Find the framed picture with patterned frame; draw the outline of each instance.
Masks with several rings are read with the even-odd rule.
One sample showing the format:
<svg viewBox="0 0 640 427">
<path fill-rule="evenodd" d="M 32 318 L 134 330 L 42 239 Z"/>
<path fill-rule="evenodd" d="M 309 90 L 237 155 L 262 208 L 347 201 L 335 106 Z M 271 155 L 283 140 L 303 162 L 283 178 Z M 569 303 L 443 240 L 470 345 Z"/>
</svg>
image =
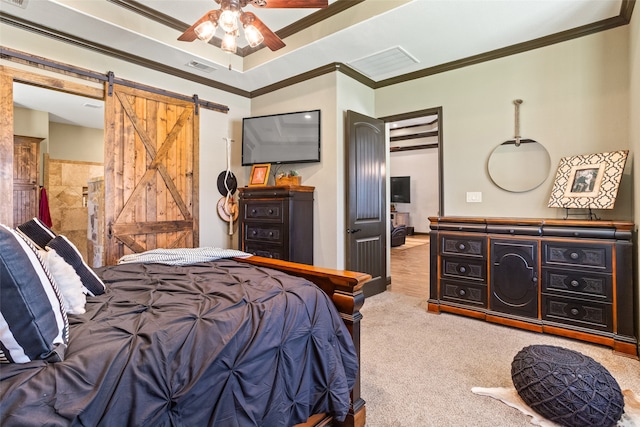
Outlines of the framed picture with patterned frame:
<svg viewBox="0 0 640 427">
<path fill-rule="evenodd" d="M 560 160 L 549 202 L 548 207 L 566 208 L 613 209 L 628 155 L 628 150 L 564 157 Z"/>
</svg>

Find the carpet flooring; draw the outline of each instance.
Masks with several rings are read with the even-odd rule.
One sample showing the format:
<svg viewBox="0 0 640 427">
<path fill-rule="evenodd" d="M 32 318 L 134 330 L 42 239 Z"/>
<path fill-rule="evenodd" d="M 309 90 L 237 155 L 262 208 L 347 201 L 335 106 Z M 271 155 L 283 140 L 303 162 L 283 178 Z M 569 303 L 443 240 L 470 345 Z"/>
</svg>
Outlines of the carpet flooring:
<svg viewBox="0 0 640 427">
<path fill-rule="evenodd" d="M 510 365 L 516 353 L 525 346 L 533 344 L 557 345 L 578 351 L 593 358 L 607 368 L 622 388 L 640 393 L 640 361 L 628 357 L 615 354 L 609 348 L 558 337 L 520 330 L 451 314 L 433 314 L 426 311 L 425 300 L 397 292 L 387 291 L 367 299 L 362 309 L 361 348 L 362 353 L 361 374 L 361 394 L 366 403 L 367 427 L 417 427 L 440 426 L 506 427 L 531 426 L 531 418 L 493 398 L 475 394 L 470 390 L 474 387 L 511 387 Z"/>
</svg>

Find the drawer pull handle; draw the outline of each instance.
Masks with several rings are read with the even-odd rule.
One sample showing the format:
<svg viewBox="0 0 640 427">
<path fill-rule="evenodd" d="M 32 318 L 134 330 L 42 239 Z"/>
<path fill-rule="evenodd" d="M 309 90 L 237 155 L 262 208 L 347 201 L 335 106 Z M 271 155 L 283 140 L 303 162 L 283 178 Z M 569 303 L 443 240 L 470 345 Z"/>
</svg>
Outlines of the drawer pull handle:
<svg viewBox="0 0 640 427">
<path fill-rule="evenodd" d="M 466 249 L 466 245 L 463 243 L 459 243 L 458 245 L 458 249 L 462 251 L 464 251 Z"/>
<path fill-rule="evenodd" d="M 570 285 L 575 288 L 576 287 L 577 287 L 581 284 L 576 280 L 571 280 Z"/>
<path fill-rule="evenodd" d="M 271 237 L 275 234 L 271 231 L 269 233 L 270 238 Z"/>
<path fill-rule="evenodd" d="M 255 230 L 253 230 L 251 234 L 254 236 L 258 235 L 257 234 L 257 231 Z"/>
<path fill-rule="evenodd" d="M 464 266 L 460 266 L 459 268 L 459 272 L 461 273 L 465 273 L 467 272 L 467 268 Z"/>
<path fill-rule="evenodd" d="M 466 295 L 466 291 L 464 289 L 460 289 L 458 292 L 459 296 L 461 296 L 462 297 Z"/>
<path fill-rule="evenodd" d="M 251 212 L 252 214 L 256 214 L 257 212 L 257 210 L 256 209 L 252 209 Z"/>
<path fill-rule="evenodd" d="M 579 314 L 579 310 L 576 308 L 572 308 L 570 311 L 571 315 L 576 316 Z"/>
<path fill-rule="evenodd" d="M 570 254 L 570 258 L 573 260 L 577 260 L 579 258 L 579 254 L 577 252 L 573 252 Z"/>
<path fill-rule="evenodd" d="M 269 209 L 268 212 L 269 214 L 273 214 L 274 213 L 273 209 Z"/>
</svg>

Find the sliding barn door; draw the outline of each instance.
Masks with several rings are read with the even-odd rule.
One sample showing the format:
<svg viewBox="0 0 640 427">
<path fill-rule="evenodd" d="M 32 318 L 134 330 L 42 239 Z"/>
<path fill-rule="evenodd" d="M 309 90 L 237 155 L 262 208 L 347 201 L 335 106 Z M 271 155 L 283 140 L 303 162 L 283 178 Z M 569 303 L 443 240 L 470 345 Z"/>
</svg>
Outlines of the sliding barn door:
<svg viewBox="0 0 640 427">
<path fill-rule="evenodd" d="M 198 247 L 198 117 L 193 103 L 187 102 L 137 89 L 114 85 L 112 95 L 107 97 L 105 105 L 105 264 L 112 265 L 123 255 L 159 248 Z"/>
</svg>

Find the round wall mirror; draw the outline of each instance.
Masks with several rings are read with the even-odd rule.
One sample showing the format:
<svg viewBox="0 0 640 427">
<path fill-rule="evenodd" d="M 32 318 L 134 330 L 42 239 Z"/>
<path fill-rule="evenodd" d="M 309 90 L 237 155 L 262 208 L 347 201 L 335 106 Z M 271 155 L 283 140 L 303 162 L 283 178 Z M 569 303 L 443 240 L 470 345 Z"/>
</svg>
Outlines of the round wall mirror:
<svg viewBox="0 0 640 427">
<path fill-rule="evenodd" d="M 551 165 L 550 157 L 546 149 L 538 142 L 528 139 L 522 139 L 517 146 L 514 140 L 507 141 L 496 147 L 491 154 L 488 161 L 488 172 L 492 180 L 498 187 L 511 192 L 525 192 L 534 189 L 543 183 L 548 176 Z"/>
</svg>

